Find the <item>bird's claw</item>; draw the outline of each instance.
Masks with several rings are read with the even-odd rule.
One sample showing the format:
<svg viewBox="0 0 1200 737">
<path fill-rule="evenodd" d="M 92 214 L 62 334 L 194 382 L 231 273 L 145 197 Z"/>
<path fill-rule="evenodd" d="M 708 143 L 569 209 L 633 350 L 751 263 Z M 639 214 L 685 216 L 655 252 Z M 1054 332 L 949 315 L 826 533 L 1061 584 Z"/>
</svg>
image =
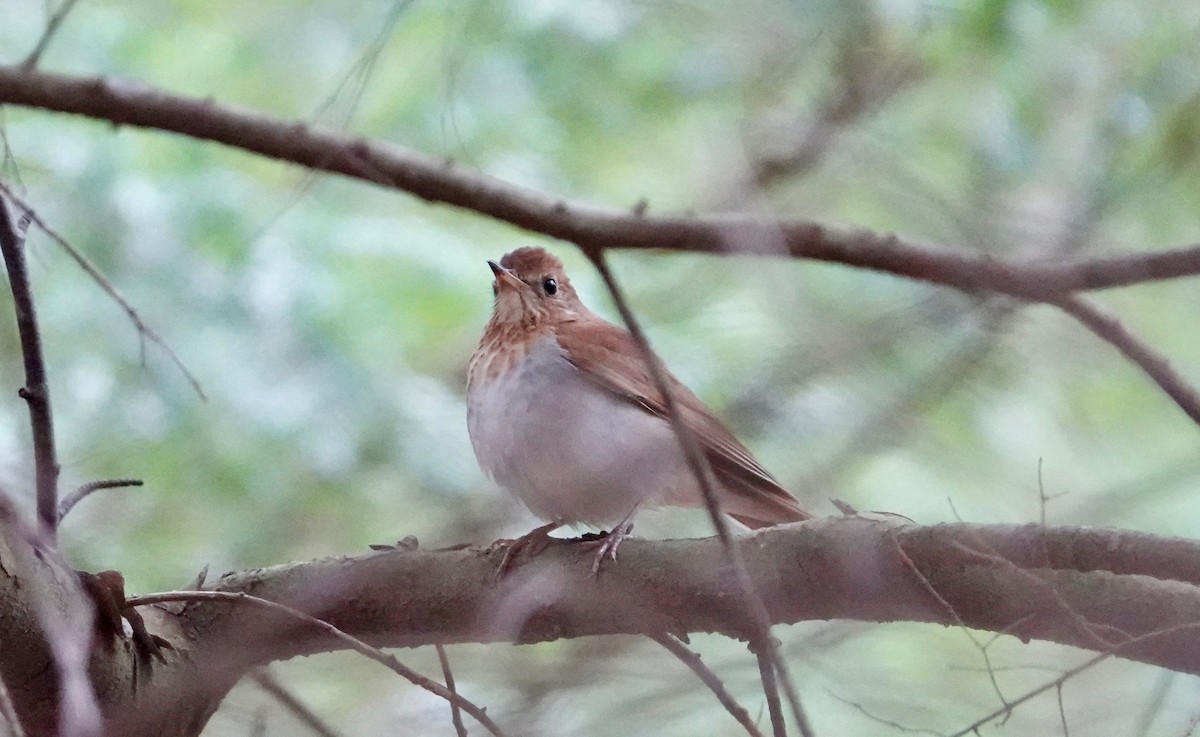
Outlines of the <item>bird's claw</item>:
<svg viewBox="0 0 1200 737">
<path fill-rule="evenodd" d="M 499 582 L 515 564 L 518 557 L 523 553 L 533 557 L 543 551 L 549 545 L 551 538 L 548 534 L 562 525 L 556 523 L 549 523 L 538 527 L 523 535 L 514 539 L 503 539 L 495 541 L 490 547 L 490 551 L 504 550 L 504 554 L 495 574 L 494 581 Z"/>
<path fill-rule="evenodd" d="M 581 539 L 580 544 L 586 547 L 596 549 L 591 568 L 592 576 L 597 576 L 605 556 L 615 562 L 617 558 L 618 549 L 622 542 L 630 537 L 633 526 L 631 522 L 626 521 L 618 525 L 610 532 L 602 533 L 590 539 Z"/>
<path fill-rule="evenodd" d="M 123 578 L 119 572 L 110 570 L 94 574 L 82 571 L 76 571 L 83 590 L 95 607 L 95 625 L 101 641 L 110 648 L 117 639 L 125 637 L 122 619 L 129 623 L 132 641 L 139 660 L 149 665 L 152 657 L 162 663 L 166 663 L 164 649 L 175 649 L 167 640 L 149 632 L 140 613 L 126 603 Z"/>
</svg>

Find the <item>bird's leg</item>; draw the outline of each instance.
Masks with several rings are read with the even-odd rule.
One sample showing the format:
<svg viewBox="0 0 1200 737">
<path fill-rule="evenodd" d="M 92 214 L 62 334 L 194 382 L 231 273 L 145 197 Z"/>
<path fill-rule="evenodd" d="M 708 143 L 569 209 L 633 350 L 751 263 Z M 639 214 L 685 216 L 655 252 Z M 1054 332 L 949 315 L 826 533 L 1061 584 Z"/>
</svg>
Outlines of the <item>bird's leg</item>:
<svg viewBox="0 0 1200 737">
<path fill-rule="evenodd" d="M 514 564 L 516 559 L 521 553 L 526 552 L 530 555 L 536 555 L 547 547 L 551 538 L 549 534 L 563 525 L 558 522 L 551 522 L 535 528 L 526 534 L 514 539 L 505 539 L 496 541 L 492 546 L 493 550 L 504 548 L 504 555 L 495 575 L 496 580 L 503 578 Z"/>
<path fill-rule="evenodd" d="M 630 537 L 633 526 L 632 519 L 641 505 L 636 505 L 617 525 L 601 539 L 585 541 L 581 544 L 591 547 L 595 547 L 596 551 L 591 569 L 593 575 L 597 575 L 604 558 L 607 557 L 614 561 L 617 561 L 617 552 L 620 545 L 624 540 Z"/>
</svg>

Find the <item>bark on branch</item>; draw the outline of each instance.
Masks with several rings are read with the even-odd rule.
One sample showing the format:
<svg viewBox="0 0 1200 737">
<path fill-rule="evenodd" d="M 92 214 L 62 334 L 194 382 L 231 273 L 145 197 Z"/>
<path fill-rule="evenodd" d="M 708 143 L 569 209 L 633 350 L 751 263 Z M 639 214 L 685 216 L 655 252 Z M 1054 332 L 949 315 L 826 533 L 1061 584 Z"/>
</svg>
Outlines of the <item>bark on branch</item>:
<svg viewBox="0 0 1200 737">
<path fill-rule="evenodd" d="M 947 624 L 956 622 L 904 562 L 897 545 L 966 626 L 1097 649 L 1093 634 L 1078 630 L 1082 620 L 1097 628 L 1117 628 L 1128 638 L 1195 622 L 1197 630 L 1146 643 L 1120 655 L 1189 673 L 1200 671 L 1200 543 L 1115 530 L 960 524 L 928 527 L 836 518 L 765 530 L 739 542 L 750 573 L 776 625 L 819 619 L 851 619 L 876 622 L 913 621 Z M 659 634 L 665 632 L 714 632 L 742 638 L 749 631 L 718 539 L 632 541 L 619 563 L 592 579 L 585 558 L 569 542 L 559 543 L 497 585 L 492 584 L 498 557 L 482 550 L 392 552 L 309 562 L 228 575 L 216 582 L 216 589 L 245 592 L 304 609 L 347 631 L 392 648 L 444 642 L 533 642 L 600 634 Z M 192 605 L 183 615 L 200 639 L 246 631 L 258 614 L 223 606 Z M 325 650 L 334 645 L 316 632 L 258 648 L 257 661 Z"/>
<path fill-rule="evenodd" d="M 893 235 L 799 219 L 769 219 L 736 215 L 658 216 L 573 203 L 509 183 L 447 160 L 379 141 L 317 129 L 301 121 L 290 122 L 240 107 L 171 94 L 136 80 L 54 74 L 16 66 L 0 66 L 0 102 L 89 117 L 113 123 L 160 130 L 215 142 L 277 159 L 407 192 L 426 200 L 466 209 L 531 231 L 572 242 L 588 253 L 614 248 L 787 255 L 875 270 L 973 292 L 1000 292 L 1031 301 L 1052 301 L 1069 292 L 1107 288 L 1200 274 L 1200 243 L 1167 251 L 1070 261 L 1008 262 L 985 256 L 956 253 Z"/>
<path fill-rule="evenodd" d="M 839 517 L 768 530 L 738 540 L 751 577 L 776 625 L 811 620 L 916 621 L 969 627 L 1074 645 L 1195 674 L 1200 673 L 1200 543 L 1117 530 L 962 524 L 927 527 Z M 742 638 L 750 631 L 719 540 L 629 541 L 619 562 L 591 578 L 590 559 L 569 542 L 557 543 L 499 583 L 493 583 L 498 556 L 485 550 L 397 551 L 312 561 L 228 574 L 213 584 L 215 590 L 244 592 L 302 610 L 376 646 L 412 647 L 440 642 L 536 642 L 593 635 L 713 632 Z M 116 733 L 160 734 L 164 723 L 198 730 L 239 676 L 264 663 L 343 647 L 323 630 L 235 603 L 205 601 L 176 610 L 143 608 L 150 629 L 166 636 L 176 648 L 167 665 L 156 665 L 149 685 L 116 687 L 111 673 L 136 673 L 132 648 L 95 648 L 92 670 L 110 674 L 98 692 Z M 19 697 L 30 674 L 47 673 L 50 649 L 37 648 L 3 658 L 5 680 Z M 0 585 L 0 611 L 30 611 L 28 579 L 20 585 Z M 9 534 L 1 553 L 0 583 L 14 577 L 12 562 L 33 557 L 19 552 L 26 542 Z M 0 642 L 28 641 L 28 619 L 0 618 Z M 48 724 L 44 703 L 27 719 L 27 724 Z M 42 576 L 24 565 L 23 576 Z M 52 578 L 38 587 L 44 597 Z"/>
</svg>

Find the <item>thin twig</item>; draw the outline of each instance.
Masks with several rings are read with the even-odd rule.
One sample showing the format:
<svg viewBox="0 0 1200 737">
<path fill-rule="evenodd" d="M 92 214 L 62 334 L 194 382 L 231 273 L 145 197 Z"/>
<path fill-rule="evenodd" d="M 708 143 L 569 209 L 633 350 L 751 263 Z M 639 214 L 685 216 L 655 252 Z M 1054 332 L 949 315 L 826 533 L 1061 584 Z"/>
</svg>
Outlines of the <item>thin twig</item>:
<svg viewBox="0 0 1200 737">
<path fill-rule="evenodd" d="M 1065 712 L 1063 697 L 1063 682 L 1056 685 L 1056 696 L 1058 709 L 1063 733 L 1063 737 L 1070 737 L 1068 724 Z"/>
<path fill-rule="evenodd" d="M 670 652 L 691 670 L 709 689 L 726 710 L 747 732 L 752 737 L 763 737 L 748 711 L 737 702 L 714 672 L 704 664 L 699 654 L 691 650 L 672 634 L 650 635 L 650 637 Z"/>
<path fill-rule="evenodd" d="M 50 397 L 45 365 L 32 290 L 27 273 L 23 239 L 14 226 L 5 200 L 0 196 L 0 246 L 8 273 L 24 362 L 25 384 L 17 394 L 27 401 L 33 438 L 38 519 L 48 542 L 53 545 L 58 521 L 57 488 L 59 469 L 56 453 Z"/>
<path fill-rule="evenodd" d="M 317 107 L 312 117 L 312 122 L 319 123 L 324 119 L 330 121 L 339 131 L 344 131 L 356 110 L 380 56 L 402 15 L 413 4 L 415 0 L 397 0 L 388 11 L 373 41 L 346 72 L 330 93 Z M 275 223 L 296 206 L 320 179 L 327 166 L 308 167 L 304 172 L 293 195 L 272 214 L 263 221 L 246 240 L 247 245 L 257 242 Z M 351 93 L 350 101 L 338 115 L 328 114 L 354 77 L 355 88 Z M 329 157 L 337 156 L 337 151 L 330 151 Z"/>
<path fill-rule="evenodd" d="M 276 678 L 267 668 L 261 668 L 250 673 L 250 678 L 265 692 L 271 696 L 303 723 L 314 732 L 322 737 L 340 737 L 339 733 L 331 727 Z"/>
<path fill-rule="evenodd" d="M 62 23 L 74 7 L 78 0 L 64 0 L 57 10 L 49 17 L 45 28 L 35 47 L 21 64 L 23 68 L 31 70 L 36 67 L 40 59 Z"/>
<path fill-rule="evenodd" d="M 768 654 L 760 647 L 755 654 L 773 733 L 773 737 L 787 737 L 786 726 L 779 697 L 779 688 L 776 676 L 776 671 Z"/>
<path fill-rule="evenodd" d="M 70 494 L 63 498 L 58 507 L 58 519 L 60 523 L 75 506 L 85 498 L 96 491 L 106 489 L 144 486 L 141 479 L 127 478 L 120 478 L 94 481 L 81 485 Z"/>
<path fill-rule="evenodd" d="M 1147 641 L 1189 630 L 1200 629 L 1200 622 L 1191 622 L 1145 633 L 1118 644 L 1108 651 L 1098 654 L 1075 667 L 1064 672 L 1058 677 L 1031 690 L 948 737 L 963 737 L 974 732 L 992 720 L 1011 714 L 1016 707 L 1052 689 L 1058 688 L 1064 683 L 1075 676 L 1116 655 L 1120 655 L 1122 651 Z"/>
<path fill-rule="evenodd" d="M 36 212 L 7 186 L 4 182 L 0 180 L 0 191 L 25 211 L 33 223 L 65 251 L 111 299 L 115 301 L 135 327 L 141 338 L 149 340 L 163 350 L 170 360 L 184 376 L 202 401 L 207 401 L 207 397 L 197 378 L 190 371 L 179 356 L 156 330 L 149 326 L 120 290 L 110 281 L 88 257 L 68 242 L 65 238 L 38 216 Z"/>
<path fill-rule="evenodd" d="M 441 643 L 436 643 L 435 647 L 446 685 L 447 690 L 457 695 L 456 685 L 445 648 Z M 467 737 L 467 732 L 461 716 L 461 710 L 455 702 L 450 701 L 453 726 L 458 737 Z"/>
<path fill-rule="evenodd" d="M 1054 301 L 1069 292 L 1131 285 L 1200 274 L 1200 243 L 1164 251 L 1087 259 L 1006 261 L 987 254 L 965 254 L 889 234 L 813 221 L 740 215 L 655 216 L 570 202 L 493 178 L 461 164 L 382 142 L 323 130 L 206 99 L 175 95 L 141 82 L 103 77 L 77 77 L 0 65 L 0 102 L 91 117 L 117 124 L 156 129 L 221 143 L 273 158 L 408 192 L 425 200 L 463 208 L 531 231 L 573 242 L 587 253 L 609 248 L 782 255 L 848 265 L 947 286 L 968 292 L 1000 292 L 1031 301 Z"/>
<path fill-rule="evenodd" d="M 1066 296 L 1052 303 L 1084 325 L 1098 337 L 1113 345 L 1123 355 L 1144 371 L 1195 423 L 1200 424 L 1200 394 L 1171 366 L 1170 361 L 1126 328 L 1118 318 L 1092 303 L 1077 296 Z"/>
<path fill-rule="evenodd" d="M 1046 527 L 1046 514 L 1047 506 L 1049 502 L 1071 493 L 1067 490 L 1049 495 L 1046 494 L 1043 480 L 1043 458 L 1039 457 L 1037 468 L 1037 481 L 1039 498 L 1040 516 L 1040 523 L 1042 527 Z"/>
<path fill-rule="evenodd" d="M 398 659 L 341 630 L 328 622 L 283 604 L 240 592 L 210 591 L 170 591 L 126 598 L 126 604 L 133 607 L 172 602 L 217 601 L 245 603 L 255 605 L 312 625 L 322 630 L 331 636 L 344 642 L 353 650 L 383 665 L 422 689 L 459 706 L 496 737 L 506 737 L 502 729 L 487 715 L 486 711 L 465 698 L 402 664 Z"/>
<path fill-rule="evenodd" d="M 777 644 L 770 633 L 770 618 L 761 597 L 755 588 L 747 570 L 739 548 L 734 541 L 728 522 L 722 514 L 712 467 L 699 446 L 694 435 L 681 418 L 674 395 L 661 366 L 606 262 L 603 249 L 587 253 L 599 272 L 640 352 L 657 391 L 662 397 L 671 426 L 679 441 L 690 469 L 698 483 L 711 521 L 731 566 L 736 583 L 742 594 L 741 601 L 752 626 L 752 644 L 764 653 L 777 674 L 803 737 L 812 737 L 812 730 Z"/>
<path fill-rule="evenodd" d="M 928 729 L 908 726 L 898 722 L 884 718 L 875 714 L 862 704 L 845 698 L 831 691 L 827 690 L 830 696 L 842 703 L 854 709 L 870 720 L 905 733 L 930 735 L 932 737 L 944 737 L 943 733 Z"/>
<path fill-rule="evenodd" d="M 926 592 L 930 594 L 947 613 L 963 634 L 968 638 L 981 654 L 992 688 L 997 697 L 1003 705 L 1008 705 L 1008 700 L 1000 688 L 988 649 L 989 643 L 982 643 L 963 620 L 958 612 L 950 602 L 941 595 L 904 549 L 894 533 L 889 533 L 889 537 L 901 561 L 914 575 L 918 582 Z"/>
</svg>

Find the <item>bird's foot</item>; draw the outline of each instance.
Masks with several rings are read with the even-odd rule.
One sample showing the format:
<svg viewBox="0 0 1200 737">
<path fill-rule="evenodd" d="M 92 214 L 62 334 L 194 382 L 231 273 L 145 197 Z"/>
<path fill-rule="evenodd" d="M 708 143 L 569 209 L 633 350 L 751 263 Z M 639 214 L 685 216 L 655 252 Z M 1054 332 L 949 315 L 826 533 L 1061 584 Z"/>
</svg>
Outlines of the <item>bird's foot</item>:
<svg viewBox="0 0 1200 737">
<path fill-rule="evenodd" d="M 152 657 L 162 663 L 167 662 L 163 649 L 173 649 L 172 645 L 165 639 L 149 632 L 143 619 L 137 609 L 128 605 L 126 601 L 123 576 L 113 569 L 94 574 L 82 571 L 76 571 L 83 591 L 95 607 L 94 622 L 100 641 L 111 649 L 116 640 L 125 638 L 123 620 L 129 623 L 132 642 L 139 661 L 149 668 Z"/>
<path fill-rule="evenodd" d="M 630 537 L 633 526 L 632 522 L 627 519 L 616 526 L 610 531 L 606 533 L 601 533 L 593 537 L 581 539 L 580 544 L 588 548 L 596 548 L 591 568 L 592 576 L 597 575 L 603 561 L 607 557 L 616 562 L 618 549 L 622 542 Z"/>
<path fill-rule="evenodd" d="M 504 554 L 494 577 L 497 582 L 505 576 L 514 565 L 520 555 L 534 556 L 541 552 L 548 546 L 551 539 L 549 533 L 563 525 L 552 522 L 535 528 L 526 534 L 514 539 L 505 539 L 497 540 L 489 548 L 493 551 L 504 549 Z"/>
</svg>

